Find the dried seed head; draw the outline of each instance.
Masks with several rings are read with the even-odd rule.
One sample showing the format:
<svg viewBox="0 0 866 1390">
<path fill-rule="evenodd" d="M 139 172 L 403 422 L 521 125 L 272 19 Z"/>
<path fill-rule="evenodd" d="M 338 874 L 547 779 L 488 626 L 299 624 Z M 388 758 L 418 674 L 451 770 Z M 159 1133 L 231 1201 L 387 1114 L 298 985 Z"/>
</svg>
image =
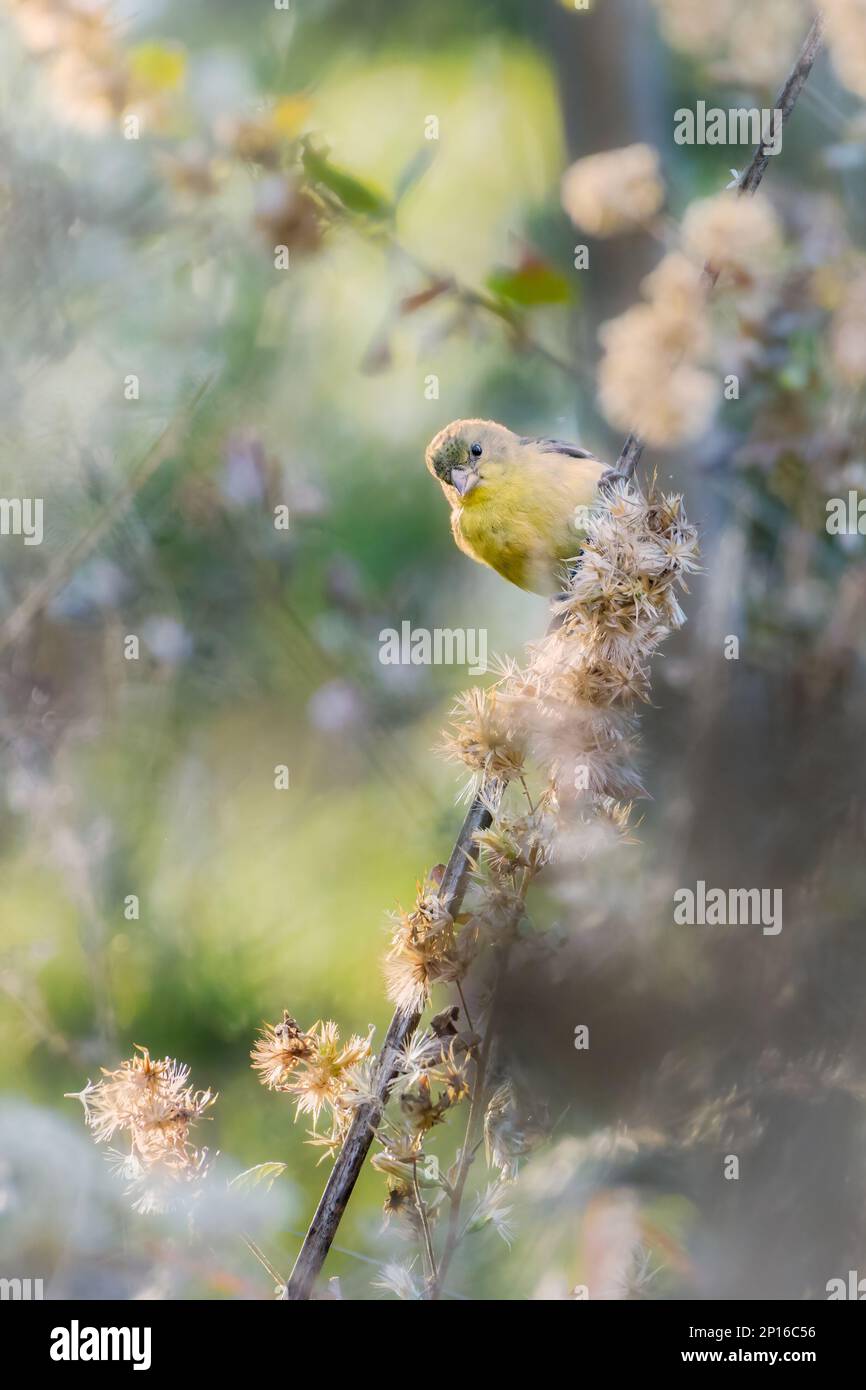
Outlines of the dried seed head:
<svg viewBox="0 0 866 1390">
<path fill-rule="evenodd" d="M 650 146 L 642 143 L 580 158 L 563 175 L 561 194 L 563 207 L 575 225 L 595 236 L 605 237 L 640 226 L 658 212 L 664 200 L 664 188 L 660 178 L 658 153 Z"/>
<path fill-rule="evenodd" d="M 339 1113 L 345 1109 L 345 1096 L 349 1075 L 371 1052 L 372 1031 L 365 1038 L 355 1034 L 345 1043 L 341 1042 L 337 1025 L 334 1021 L 319 1022 L 312 1027 L 309 1037 L 314 1045 L 287 1081 L 283 1089 L 296 1098 L 296 1114 L 311 1114 L 315 1123 L 323 1107 L 327 1106 L 333 1111 Z"/>
<path fill-rule="evenodd" d="M 285 1010 L 280 1024 L 264 1026 L 251 1054 L 253 1068 L 259 1072 L 262 1083 L 270 1089 L 284 1089 L 287 1078 L 300 1061 L 313 1055 L 316 1043 L 310 1036 L 302 1032 L 296 1020 Z"/>
<path fill-rule="evenodd" d="M 103 1080 L 95 1084 L 88 1082 L 83 1091 L 74 1095 L 84 1105 L 85 1119 L 99 1144 L 119 1133 L 127 1135 L 129 1152 L 109 1151 L 114 1167 L 127 1179 L 136 1210 L 145 1212 L 167 1209 L 185 1191 L 193 1191 L 206 1174 L 210 1161 L 207 1150 L 197 1150 L 190 1142 L 190 1130 L 216 1100 L 215 1092 L 194 1090 L 188 1084 L 189 1068 L 171 1058 L 153 1059 L 146 1047 L 137 1046 L 135 1055 L 113 1070 L 103 1069 Z"/>
<path fill-rule="evenodd" d="M 443 737 L 442 750 L 450 760 L 463 762 L 474 774 L 469 785 L 473 790 L 482 780 L 495 778 L 506 782 L 520 775 L 524 764 L 525 750 L 521 740 L 519 727 L 514 720 L 512 711 L 495 688 L 484 691 L 476 687 L 461 695 L 452 713 L 452 725 Z"/>
</svg>

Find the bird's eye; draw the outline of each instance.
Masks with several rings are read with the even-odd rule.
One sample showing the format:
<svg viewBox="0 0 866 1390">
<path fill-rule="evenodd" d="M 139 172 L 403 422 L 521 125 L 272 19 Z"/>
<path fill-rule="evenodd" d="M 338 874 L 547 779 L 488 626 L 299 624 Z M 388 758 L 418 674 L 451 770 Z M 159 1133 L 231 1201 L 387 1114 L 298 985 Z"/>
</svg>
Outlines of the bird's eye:
<svg viewBox="0 0 866 1390">
<path fill-rule="evenodd" d="M 476 442 L 471 445 L 470 452 L 472 456 L 476 458 L 480 457 L 483 451 L 481 444 Z"/>
</svg>

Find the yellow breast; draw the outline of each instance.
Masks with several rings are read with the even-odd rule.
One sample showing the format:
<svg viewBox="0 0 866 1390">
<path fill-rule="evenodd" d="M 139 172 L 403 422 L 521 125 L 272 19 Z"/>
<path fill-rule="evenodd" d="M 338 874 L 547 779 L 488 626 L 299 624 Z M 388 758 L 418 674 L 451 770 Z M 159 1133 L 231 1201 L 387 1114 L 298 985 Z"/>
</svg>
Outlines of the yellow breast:
<svg viewBox="0 0 866 1390">
<path fill-rule="evenodd" d="M 483 482 L 469 494 L 451 516 L 454 535 L 460 548 L 519 587 L 536 593 L 551 594 L 563 586 L 564 562 L 578 554 L 584 534 L 577 509 L 591 505 L 596 497 L 598 479 L 605 466 L 594 460 L 579 460 L 550 455 L 521 467 L 512 467 L 492 484 Z"/>
</svg>

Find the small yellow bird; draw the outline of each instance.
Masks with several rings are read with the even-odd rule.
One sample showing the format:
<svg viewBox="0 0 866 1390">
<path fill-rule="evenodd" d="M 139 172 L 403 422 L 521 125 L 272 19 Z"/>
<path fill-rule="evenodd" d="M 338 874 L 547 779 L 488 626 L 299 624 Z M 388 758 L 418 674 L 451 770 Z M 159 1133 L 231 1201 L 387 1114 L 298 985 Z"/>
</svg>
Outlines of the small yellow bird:
<svg viewBox="0 0 866 1390">
<path fill-rule="evenodd" d="M 598 497 L 598 484 L 608 467 L 583 448 L 555 439 L 521 437 L 496 422 L 470 419 L 452 422 L 431 440 L 426 453 L 427 468 L 440 483 L 451 508 L 452 533 L 459 548 L 476 561 L 488 565 L 517 586 L 535 593 L 552 594 L 563 588 L 566 561 L 578 555 L 585 532 L 586 514 Z"/>
</svg>

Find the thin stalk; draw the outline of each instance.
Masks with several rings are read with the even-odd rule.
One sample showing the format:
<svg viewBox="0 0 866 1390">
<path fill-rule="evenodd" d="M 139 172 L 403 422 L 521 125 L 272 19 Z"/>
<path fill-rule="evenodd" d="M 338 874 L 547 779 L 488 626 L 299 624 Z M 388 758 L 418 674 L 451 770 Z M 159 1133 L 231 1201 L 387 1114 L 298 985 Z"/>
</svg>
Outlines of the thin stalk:
<svg viewBox="0 0 866 1390">
<path fill-rule="evenodd" d="M 782 128 L 787 123 L 822 46 L 824 27 L 824 15 L 819 10 L 810 28 L 795 62 L 776 99 L 775 108 L 781 111 Z M 739 196 L 754 195 L 766 171 L 771 153 L 770 144 L 763 138 L 755 148 L 749 164 L 741 175 L 737 187 Z M 632 431 L 626 439 L 616 464 L 603 478 L 603 482 L 621 477 L 627 479 L 631 478 L 644 450 L 644 441 Z M 712 265 L 706 265 L 703 276 L 709 292 L 713 289 L 720 273 Z"/>
<path fill-rule="evenodd" d="M 439 1273 L 431 1288 L 431 1299 L 437 1299 L 458 1243 L 460 1230 L 460 1212 L 463 1194 L 471 1165 L 480 1142 L 476 1137 L 483 1118 L 486 1105 L 486 1084 L 495 1029 L 494 1022 L 502 984 L 507 969 L 508 946 L 501 949 L 486 1028 L 476 1068 L 464 1143 L 461 1149 L 457 1175 L 453 1187 L 446 1240 L 439 1266 Z"/>
<path fill-rule="evenodd" d="M 467 1025 L 470 1031 L 474 1031 L 474 1027 L 469 1009 L 465 998 L 461 980 L 458 978 L 455 982 L 456 989 L 461 1002 Z"/>
<path fill-rule="evenodd" d="M 374 1087 L 376 1100 L 357 1109 L 342 1149 L 336 1159 L 287 1285 L 287 1301 L 303 1301 L 310 1297 L 314 1282 L 325 1260 L 368 1152 L 398 1069 L 400 1050 L 414 1033 L 420 1019 L 420 1011 L 407 1013 L 398 1009 L 393 1016 L 380 1051 Z M 477 853 L 474 838 L 476 831 L 489 827 L 502 795 L 502 785 L 494 778 L 482 785 L 469 808 L 445 869 L 439 889 L 440 901 L 453 918 L 459 912 Z"/>
<path fill-rule="evenodd" d="M 282 1277 L 267 1258 L 253 1239 L 241 1231 L 241 1239 L 249 1251 L 274 1281 L 276 1286 L 282 1288 L 285 1282 Z"/>
<path fill-rule="evenodd" d="M 379 1058 L 374 1102 L 358 1109 L 348 1135 L 329 1178 L 287 1286 L 287 1300 L 307 1300 L 329 1250 L 373 1138 L 397 1070 L 399 1049 L 413 1034 L 420 1020 L 420 1013 L 394 1013 Z M 458 912 L 477 853 L 473 838 L 476 831 L 489 826 L 502 796 L 502 786 L 490 781 L 476 794 L 454 846 L 440 888 L 440 898 L 453 917 Z M 823 15 L 817 14 L 788 77 L 777 98 L 776 107 L 782 111 L 782 126 L 788 121 L 823 42 Z M 644 450 L 644 441 L 633 431 L 627 437 L 614 468 L 606 473 L 603 483 L 617 477 L 631 478 Z M 753 194 L 761 182 L 769 160 L 769 149 L 762 139 L 739 182 L 740 195 Z M 461 295 L 489 310 L 479 293 L 465 286 L 456 287 Z M 438 1271 L 440 1283 L 447 1265 L 444 1255 Z M 489 1051 L 488 1038 L 493 1033 L 488 1025 L 483 1048 Z M 711 287 L 717 277 L 710 268 Z M 471 1146 L 467 1140 L 465 1151 L 471 1155 Z"/>
<path fill-rule="evenodd" d="M 418 1212 L 422 1227 L 431 1283 L 436 1284 L 438 1280 L 436 1259 L 431 1236 L 426 1206 L 421 1193 L 417 1172 L 417 1159 L 412 1164 L 413 1176 L 413 1186 L 416 1208 Z"/>
</svg>

